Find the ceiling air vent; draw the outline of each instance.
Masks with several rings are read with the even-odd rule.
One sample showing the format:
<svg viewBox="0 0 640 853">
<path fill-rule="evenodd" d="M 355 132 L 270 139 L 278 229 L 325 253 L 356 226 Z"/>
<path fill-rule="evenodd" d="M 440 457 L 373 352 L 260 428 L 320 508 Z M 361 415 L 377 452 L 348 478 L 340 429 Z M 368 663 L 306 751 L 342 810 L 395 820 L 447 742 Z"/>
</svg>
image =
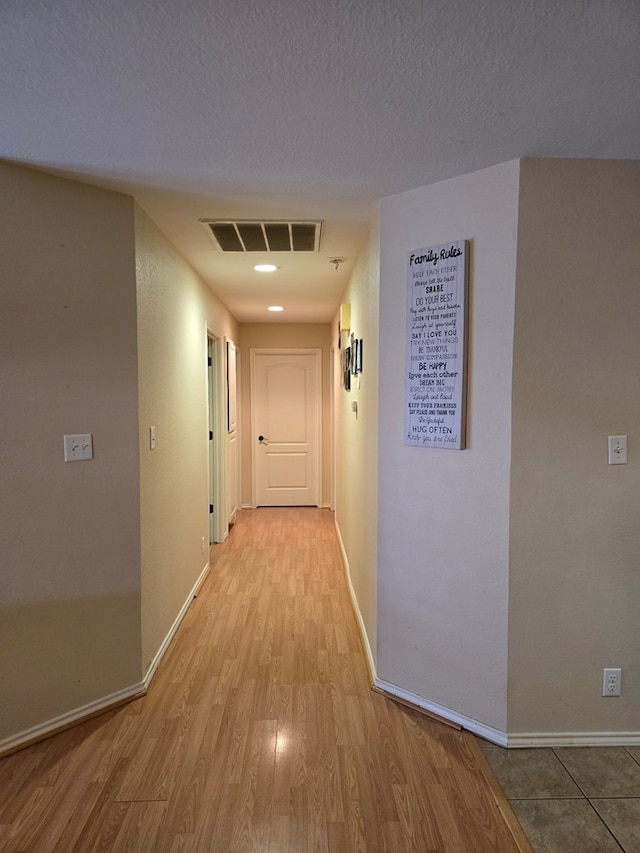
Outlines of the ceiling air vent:
<svg viewBox="0 0 640 853">
<path fill-rule="evenodd" d="M 322 227 L 322 221 L 287 221 L 219 220 L 203 219 L 201 222 L 220 250 L 224 252 L 315 252 L 319 251 Z"/>
</svg>

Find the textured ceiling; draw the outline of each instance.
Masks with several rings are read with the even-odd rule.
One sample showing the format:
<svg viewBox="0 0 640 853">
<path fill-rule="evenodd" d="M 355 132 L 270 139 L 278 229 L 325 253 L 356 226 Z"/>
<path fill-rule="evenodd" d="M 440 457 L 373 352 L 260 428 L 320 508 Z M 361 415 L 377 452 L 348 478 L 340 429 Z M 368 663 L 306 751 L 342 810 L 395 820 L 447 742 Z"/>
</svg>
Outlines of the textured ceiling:
<svg viewBox="0 0 640 853">
<path fill-rule="evenodd" d="M 0 4 L 0 156 L 132 193 L 241 321 L 266 321 L 265 304 L 282 300 L 288 321 L 329 320 L 364 236 L 375 199 L 523 156 L 640 158 L 640 2 L 635 0 L 369 0 L 4 0 Z M 200 223 L 201 218 L 325 220 L 320 256 L 277 258 L 280 269 L 266 280 L 252 271 L 253 256 L 229 257 L 216 252 Z M 348 258 L 337 273 L 327 259 L 337 255 Z"/>
</svg>

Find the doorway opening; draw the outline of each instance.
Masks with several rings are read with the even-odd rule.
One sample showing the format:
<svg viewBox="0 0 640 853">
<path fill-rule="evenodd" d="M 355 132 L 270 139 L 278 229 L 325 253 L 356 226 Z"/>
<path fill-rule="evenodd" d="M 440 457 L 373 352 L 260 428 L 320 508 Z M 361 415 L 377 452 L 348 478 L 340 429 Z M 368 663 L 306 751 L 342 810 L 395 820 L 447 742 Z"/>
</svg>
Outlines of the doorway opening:
<svg viewBox="0 0 640 853">
<path fill-rule="evenodd" d="M 209 544 L 224 542 L 228 532 L 228 527 L 225 509 L 226 503 L 225 472 L 226 421 L 224 362 L 222 348 L 222 341 L 207 330 L 207 396 L 208 460 Z"/>
<path fill-rule="evenodd" d="M 250 349 L 252 434 L 251 438 L 253 483 L 252 488 L 252 502 L 254 506 L 319 506 L 322 486 L 322 350 L 313 348 L 285 349 Z"/>
</svg>

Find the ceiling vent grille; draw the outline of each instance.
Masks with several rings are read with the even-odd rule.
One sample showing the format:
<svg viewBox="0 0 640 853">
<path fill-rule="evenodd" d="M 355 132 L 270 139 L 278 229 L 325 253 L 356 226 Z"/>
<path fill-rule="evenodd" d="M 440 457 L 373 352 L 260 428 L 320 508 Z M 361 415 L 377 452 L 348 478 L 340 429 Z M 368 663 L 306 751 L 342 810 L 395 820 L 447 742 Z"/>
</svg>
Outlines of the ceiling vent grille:
<svg viewBox="0 0 640 853">
<path fill-rule="evenodd" d="M 322 221 L 286 221 L 220 220 L 202 219 L 201 222 L 220 250 L 226 252 L 319 252 L 322 229 Z"/>
</svg>

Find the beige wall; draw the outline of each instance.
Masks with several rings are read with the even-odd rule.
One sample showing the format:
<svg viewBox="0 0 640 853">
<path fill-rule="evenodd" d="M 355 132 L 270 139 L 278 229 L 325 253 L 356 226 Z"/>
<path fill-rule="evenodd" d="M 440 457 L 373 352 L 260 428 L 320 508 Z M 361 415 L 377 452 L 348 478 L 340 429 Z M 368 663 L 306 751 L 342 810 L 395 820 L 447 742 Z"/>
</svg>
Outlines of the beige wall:
<svg viewBox="0 0 640 853">
<path fill-rule="evenodd" d="M 640 599 L 638 500 L 640 477 L 634 446 L 640 391 L 639 278 L 640 164 L 616 161 L 527 160 L 506 164 L 382 201 L 379 483 L 378 677 L 499 735 L 512 744 L 543 743 L 551 736 L 563 743 L 605 741 L 638 733 L 639 674 L 637 619 Z M 405 256 L 408 249 L 465 238 L 471 240 L 469 407 L 468 450 L 439 452 L 401 446 L 403 357 Z M 607 466 L 607 435 L 629 435 L 629 463 L 625 466 Z M 621 666 L 624 684 L 620 699 L 601 698 L 602 667 Z"/>
<path fill-rule="evenodd" d="M 640 728 L 640 651 L 638 624 L 640 609 L 640 435 L 640 163 L 604 161 L 526 160 L 522 161 L 514 358 L 510 552 L 509 725 L 510 732 L 637 732 Z M 629 435 L 629 463 L 624 466 L 607 466 L 607 435 Z M 623 667 L 621 698 L 601 698 L 601 670 L 610 666 Z"/>
<path fill-rule="evenodd" d="M 322 504 L 328 506 L 331 498 L 331 456 L 330 423 L 330 352 L 336 336 L 329 324 L 308 324 L 266 323 L 262 324 L 240 324 L 238 342 L 239 347 L 241 419 L 241 498 L 243 506 L 252 506 L 252 473 L 251 450 L 252 446 L 251 421 L 250 348 L 322 348 L 322 384 L 323 404 L 322 427 Z"/>
<path fill-rule="evenodd" d="M 507 640 L 511 383 L 519 172 L 519 162 L 512 162 L 381 201 L 380 354 L 378 620 L 378 673 L 380 678 L 424 699 L 502 732 L 507 722 Z M 459 451 L 403 446 L 403 423 L 406 310 L 406 258 L 409 250 L 466 239 L 470 241 L 469 379 L 467 449 Z"/>
<path fill-rule="evenodd" d="M 334 382 L 336 498 L 336 522 L 346 555 L 350 579 L 371 656 L 375 664 L 377 637 L 377 465 L 378 410 L 379 232 L 377 220 L 372 227 L 370 240 L 357 262 L 342 300 L 351 306 L 351 330 L 357 338 L 363 340 L 363 372 L 348 392 L 341 387 L 341 350 L 334 350 Z M 357 405 L 357 414 L 352 411 L 354 401 Z M 337 329 L 338 315 L 332 326 Z"/>
<path fill-rule="evenodd" d="M 206 328 L 222 341 L 237 337 L 237 324 L 146 215 L 128 197 L 34 171 L 0 163 L 3 203 L 0 213 L 1 266 L 0 361 L 3 550 L 0 607 L 0 750 L 138 690 L 208 560 L 208 480 Z M 63 433 L 93 433 L 95 460 L 75 463 L 63 462 Z M 150 452 L 149 425 L 156 426 L 157 448 Z"/>
<path fill-rule="evenodd" d="M 140 565 L 135 280 L 133 218 L 135 209 L 131 198 L 6 164 L 0 164 L 0 294 L 0 424 L 2 551 L 0 570 L 0 742 L 140 682 Z M 95 459 L 67 464 L 63 462 L 63 434 L 93 433 Z"/>
<path fill-rule="evenodd" d="M 136 248 L 138 291 L 138 332 L 142 569 L 142 651 L 143 673 L 147 671 L 208 560 L 208 478 L 206 328 L 222 340 L 236 338 L 237 326 L 233 318 L 143 211 L 136 209 Z M 156 448 L 150 451 L 149 428 L 152 424 L 156 430 Z M 202 554 L 202 536 L 207 542 L 206 552 Z"/>
</svg>

